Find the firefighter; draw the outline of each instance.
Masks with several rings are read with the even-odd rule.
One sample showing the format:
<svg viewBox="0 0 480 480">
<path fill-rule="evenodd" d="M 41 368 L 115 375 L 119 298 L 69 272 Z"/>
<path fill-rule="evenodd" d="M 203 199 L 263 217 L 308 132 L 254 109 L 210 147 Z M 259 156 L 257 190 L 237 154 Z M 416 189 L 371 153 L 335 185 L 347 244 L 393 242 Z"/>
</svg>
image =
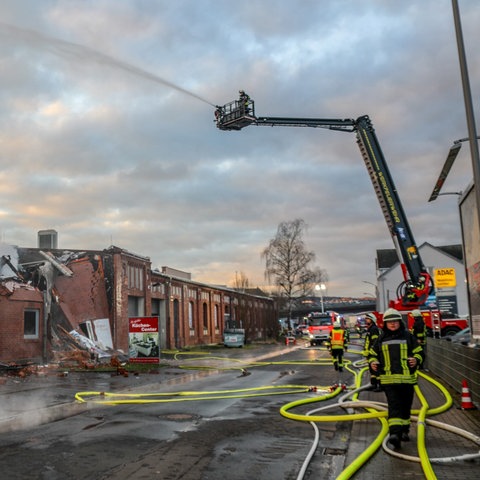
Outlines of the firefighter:
<svg viewBox="0 0 480 480">
<path fill-rule="evenodd" d="M 217 105 L 215 111 L 215 120 L 217 124 L 221 122 L 220 121 L 222 116 L 222 107 Z"/>
<path fill-rule="evenodd" d="M 414 322 L 410 330 L 411 333 L 416 337 L 418 344 L 421 345 L 423 350 L 424 362 L 419 368 L 423 369 L 426 357 L 426 345 L 427 329 L 421 311 L 416 309 L 411 312 Z"/>
<path fill-rule="evenodd" d="M 240 107 L 245 114 L 249 114 L 249 104 L 250 98 L 248 94 L 246 94 L 244 90 L 240 90 L 239 93 L 239 101 Z"/>
<path fill-rule="evenodd" d="M 340 322 L 341 327 L 344 329 L 345 335 L 345 341 L 344 350 L 347 351 L 347 346 L 350 342 L 350 334 L 349 330 L 346 326 L 346 323 L 344 317 L 340 315 L 337 316 L 337 321 Z"/>
<path fill-rule="evenodd" d="M 344 330 L 341 325 L 341 322 L 337 320 L 334 322 L 333 327 L 330 333 L 329 339 L 327 343 L 328 348 L 331 353 L 334 367 L 336 371 L 343 372 L 343 357 L 344 351 L 347 347 L 347 338 Z"/>
<path fill-rule="evenodd" d="M 404 325 L 401 314 L 397 310 L 390 308 L 384 312 L 383 318 L 384 326 L 381 334 L 370 350 L 369 355 L 369 363 L 378 376 L 387 398 L 389 435 L 388 444 L 392 449 L 400 449 L 402 441 L 409 441 L 410 417 L 414 394 L 414 386 L 417 382 L 417 368 L 423 361 L 423 352 L 422 347 Z"/>
<path fill-rule="evenodd" d="M 369 354 L 370 349 L 378 338 L 380 334 L 380 330 L 376 324 L 377 319 L 374 313 L 369 313 L 365 315 L 366 326 L 366 330 L 364 344 L 364 348 L 362 354 L 368 362 Z M 370 390 L 377 392 L 382 391 L 380 383 L 376 372 L 372 368 L 368 363 L 370 375 L 370 381 L 371 385 Z"/>
</svg>

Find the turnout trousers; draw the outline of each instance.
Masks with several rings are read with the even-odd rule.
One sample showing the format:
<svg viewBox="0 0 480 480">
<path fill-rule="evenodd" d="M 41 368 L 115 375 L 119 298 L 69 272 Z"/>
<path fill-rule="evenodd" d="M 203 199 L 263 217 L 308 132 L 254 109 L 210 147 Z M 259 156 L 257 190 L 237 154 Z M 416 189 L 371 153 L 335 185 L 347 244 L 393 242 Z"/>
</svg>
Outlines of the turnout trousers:
<svg viewBox="0 0 480 480">
<path fill-rule="evenodd" d="M 341 348 L 335 348 L 337 349 L 332 348 L 331 350 L 331 354 L 335 370 L 339 370 L 340 368 L 340 372 L 343 368 L 343 358 L 344 350 Z"/>
<path fill-rule="evenodd" d="M 395 434 L 401 435 L 403 432 L 407 433 L 409 432 L 411 411 L 414 395 L 414 384 L 382 384 L 384 390 L 387 398 L 388 406 L 388 423 L 390 435 Z"/>
</svg>

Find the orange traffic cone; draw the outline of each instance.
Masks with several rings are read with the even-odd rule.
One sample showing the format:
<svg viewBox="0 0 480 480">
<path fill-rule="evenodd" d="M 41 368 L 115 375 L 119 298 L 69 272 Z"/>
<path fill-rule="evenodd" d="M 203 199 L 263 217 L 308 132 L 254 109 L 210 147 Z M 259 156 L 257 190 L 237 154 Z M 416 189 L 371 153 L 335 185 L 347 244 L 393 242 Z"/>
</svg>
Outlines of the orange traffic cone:
<svg viewBox="0 0 480 480">
<path fill-rule="evenodd" d="M 475 405 L 473 404 L 468 386 L 467 381 L 464 379 L 462 382 L 462 394 L 461 409 L 464 410 L 469 410 L 476 409 Z"/>
</svg>

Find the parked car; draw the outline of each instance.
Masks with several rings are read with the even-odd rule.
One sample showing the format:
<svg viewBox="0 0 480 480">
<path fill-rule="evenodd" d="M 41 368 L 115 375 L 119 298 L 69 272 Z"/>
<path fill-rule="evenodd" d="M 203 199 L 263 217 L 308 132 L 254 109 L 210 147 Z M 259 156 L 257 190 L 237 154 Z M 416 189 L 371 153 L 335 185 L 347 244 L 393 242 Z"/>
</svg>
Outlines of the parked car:
<svg viewBox="0 0 480 480">
<path fill-rule="evenodd" d="M 444 337 L 446 341 L 449 341 L 453 343 L 460 343 L 464 345 L 468 345 L 471 341 L 471 335 L 470 328 L 468 327 L 458 332 L 453 335 L 451 335 Z"/>
</svg>

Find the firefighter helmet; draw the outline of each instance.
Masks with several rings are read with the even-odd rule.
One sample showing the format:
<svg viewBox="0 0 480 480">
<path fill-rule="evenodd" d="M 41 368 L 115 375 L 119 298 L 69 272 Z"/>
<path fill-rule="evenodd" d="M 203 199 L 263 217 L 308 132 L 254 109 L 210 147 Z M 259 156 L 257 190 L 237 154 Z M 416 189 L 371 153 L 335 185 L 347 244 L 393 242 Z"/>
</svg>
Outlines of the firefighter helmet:
<svg viewBox="0 0 480 480">
<path fill-rule="evenodd" d="M 370 320 L 374 323 L 376 323 L 377 319 L 374 313 L 372 312 L 365 314 L 365 318 L 366 320 Z"/>
<path fill-rule="evenodd" d="M 416 309 L 411 312 L 411 313 L 413 317 L 422 317 L 422 314 L 420 310 L 418 309 Z"/>
<path fill-rule="evenodd" d="M 384 323 L 391 321 L 402 321 L 402 316 L 396 309 L 390 308 L 384 312 L 383 319 Z"/>
<path fill-rule="evenodd" d="M 334 328 L 340 328 L 341 326 L 341 322 L 337 320 L 337 321 L 334 322 L 333 325 Z"/>
</svg>

